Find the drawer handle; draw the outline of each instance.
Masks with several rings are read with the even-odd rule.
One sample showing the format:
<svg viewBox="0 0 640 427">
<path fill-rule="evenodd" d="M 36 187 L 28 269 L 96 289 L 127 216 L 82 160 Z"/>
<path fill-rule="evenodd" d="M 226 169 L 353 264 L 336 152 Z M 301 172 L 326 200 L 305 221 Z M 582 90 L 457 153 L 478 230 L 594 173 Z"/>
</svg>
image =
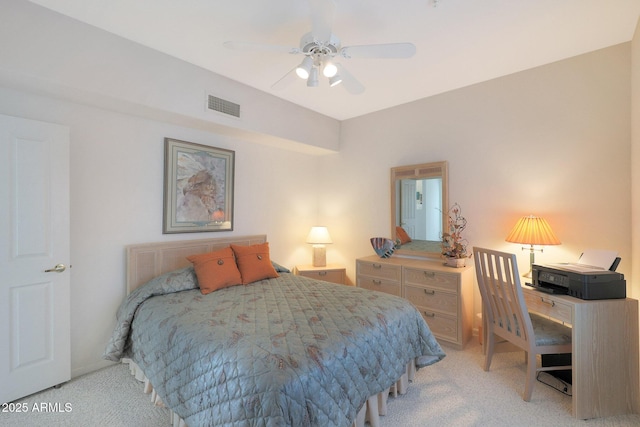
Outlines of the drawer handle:
<svg viewBox="0 0 640 427">
<path fill-rule="evenodd" d="M 423 312 L 426 317 L 430 317 L 434 318 L 435 317 L 435 313 L 431 312 L 432 313 L 425 311 Z"/>
<path fill-rule="evenodd" d="M 325 271 L 320 271 L 319 274 L 321 276 L 326 276 L 327 274 L 327 272 Z"/>
<path fill-rule="evenodd" d="M 424 293 L 428 295 L 435 295 L 435 290 L 432 290 L 424 289 Z"/>
<path fill-rule="evenodd" d="M 383 266 L 380 264 L 373 264 L 372 266 L 374 267 L 372 268 L 379 269 Z"/>
<path fill-rule="evenodd" d="M 425 277 L 431 278 L 435 278 L 436 273 L 431 271 L 423 271 Z"/>
<path fill-rule="evenodd" d="M 381 280 L 373 279 L 372 278 L 372 282 L 377 285 L 381 285 L 382 284 Z"/>
<path fill-rule="evenodd" d="M 552 307 L 555 307 L 555 301 L 551 300 L 553 301 L 548 301 L 543 297 L 541 297 L 541 302 L 549 305 Z"/>
</svg>

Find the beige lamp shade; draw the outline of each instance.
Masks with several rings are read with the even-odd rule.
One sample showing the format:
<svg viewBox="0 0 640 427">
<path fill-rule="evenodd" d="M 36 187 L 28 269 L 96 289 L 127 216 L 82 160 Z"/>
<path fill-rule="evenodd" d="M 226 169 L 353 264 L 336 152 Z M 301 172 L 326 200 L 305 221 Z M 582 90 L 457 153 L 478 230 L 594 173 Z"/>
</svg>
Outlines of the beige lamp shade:
<svg viewBox="0 0 640 427">
<path fill-rule="evenodd" d="M 532 278 L 533 266 L 535 262 L 534 245 L 558 245 L 562 243 L 556 236 L 545 219 L 531 215 L 520 219 L 513 228 L 505 240 L 508 242 L 530 245 L 530 271 L 523 276 L 527 278 Z M 528 249 L 523 247 L 522 249 Z"/>
<path fill-rule="evenodd" d="M 313 245 L 313 266 L 318 267 L 326 267 L 326 251 L 325 244 L 331 244 L 332 242 L 327 227 L 321 226 L 313 226 L 311 229 L 305 242 Z"/>
<path fill-rule="evenodd" d="M 312 244 L 331 244 L 332 242 L 330 235 L 328 231 L 327 227 L 321 226 L 315 226 L 311 228 L 311 229 L 307 237 L 306 242 Z"/>
<path fill-rule="evenodd" d="M 520 219 L 513 228 L 505 240 L 508 242 L 532 245 L 558 245 L 562 243 L 556 236 L 547 222 L 544 218 L 537 217 L 530 215 Z"/>
</svg>

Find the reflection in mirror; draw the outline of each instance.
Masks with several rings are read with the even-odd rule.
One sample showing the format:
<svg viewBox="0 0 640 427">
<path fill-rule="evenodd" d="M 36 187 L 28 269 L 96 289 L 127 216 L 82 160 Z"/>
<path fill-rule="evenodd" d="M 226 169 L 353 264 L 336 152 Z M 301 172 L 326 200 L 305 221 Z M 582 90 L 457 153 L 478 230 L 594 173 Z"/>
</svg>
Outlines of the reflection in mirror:
<svg viewBox="0 0 640 427">
<path fill-rule="evenodd" d="M 432 257 L 440 257 L 441 239 L 446 218 L 448 205 L 448 190 L 447 161 L 397 167 L 391 169 L 391 201 L 392 235 L 395 240 L 401 240 L 401 245 L 396 249 L 396 253 L 408 255 Z"/>
</svg>

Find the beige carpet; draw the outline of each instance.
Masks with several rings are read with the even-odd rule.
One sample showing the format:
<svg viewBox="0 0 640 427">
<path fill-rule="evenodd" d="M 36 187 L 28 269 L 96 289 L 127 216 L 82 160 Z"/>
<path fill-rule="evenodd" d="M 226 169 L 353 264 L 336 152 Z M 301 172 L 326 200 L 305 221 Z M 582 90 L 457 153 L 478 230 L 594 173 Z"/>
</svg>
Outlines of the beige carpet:
<svg viewBox="0 0 640 427">
<path fill-rule="evenodd" d="M 525 402 L 520 398 L 524 384 L 524 357 L 522 353 L 500 354 L 495 356 L 491 372 L 484 372 L 481 367 L 482 360 L 481 349 L 474 339 L 463 352 L 444 347 L 448 357 L 435 365 L 418 371 L 415 381 L 410 386 L 407 394 L 389 400 L 389 414 L 381 419 L 383 427 L 470 426 L 640 426 L 640 415 L 629 415 L 582 421 L 573 419 L 570 414 L 571 398 L 541 383 L 536 383 L 531 402 Z M 27 404 L 28 413 L 0 413 L 0 426 L 86 426 L 133 427 L 170 426 L 167 410 L 153 406 L 148 395 L 142 394 L 142 385 L 133 378 L 125 366 L 116 365 L 75 379 L 58 389 L 50 389 L 15 402 Z M 33 406 L 39 407 L 43 403 L 49 408 L 65 410 L 65 403 L 71 410 L 66 412 L 33 412 Z"/>
</svg>

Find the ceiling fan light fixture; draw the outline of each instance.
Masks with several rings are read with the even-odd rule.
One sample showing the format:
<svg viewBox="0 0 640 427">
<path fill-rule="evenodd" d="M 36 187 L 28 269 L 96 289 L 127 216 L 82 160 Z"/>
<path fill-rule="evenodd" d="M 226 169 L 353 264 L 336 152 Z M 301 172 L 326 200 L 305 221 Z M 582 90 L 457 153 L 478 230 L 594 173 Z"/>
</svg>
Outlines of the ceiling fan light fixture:
<svg viewBox="0 0 640 427">
<path fill-rule="evenodd" d="M 307 80 L 307 86 L 310 87 L 317 87 L 318 85 L 318 69 L 314 67 L 314 68 L 311 69 L 309 76 Z"/>
<path fill-rule="evenodd" d="M 301 63 L 271 86 L 274 90 L 281 90 L 296 80 L 296 76 L 306 81 L 308 87 L 315 87 L 319 85 L 318 76 L 321 72 L 328 81 L 331 87 L 342 84 L 346 91 L 355 95 L 363 93 L 366 88 L 339 63 L 334 63 L 333 60 L 357 58 L 385 58 L 392 59 L 413 57 L 416 52 L 416 46 L 409 42 L 347 46 L 342 46 L 340 39 L 332 33 L 335 1 L 321 0 L 310 0 L 311 12 L 311 31 L 303 35 L 297 47 L 241 42 L 225 42 L 223 46 L 233 49 L 245 50 L 250 49 L 299 55 L 303 56 Z M 435 5 L 439 0 L 428 0 Z"/>
<path fill-rule="evenodd" d="M 313 60 L 310 56 L 306 56 L 301 63 L 296 69 L 296 73 L 300 78 L 304 79 L 308 79 L 310 75 L 313 65 Z"/>
<path fill-rule="evenodd" d="M 337 73 L 338 70 L 336 65 L 332 62 L 327 60 L 324 64 L 323 73 L 324 76 L 329 78 L 334 77 Z"/>
<path fill-rule="evenodd" d="M 341 83 L 342 83 L 342 77 L 338 74 L 336 73 L 335 75 L 329 78 L 329 83 L 330 87 L 332 87 L 336 86 Z"/>
</svg>

